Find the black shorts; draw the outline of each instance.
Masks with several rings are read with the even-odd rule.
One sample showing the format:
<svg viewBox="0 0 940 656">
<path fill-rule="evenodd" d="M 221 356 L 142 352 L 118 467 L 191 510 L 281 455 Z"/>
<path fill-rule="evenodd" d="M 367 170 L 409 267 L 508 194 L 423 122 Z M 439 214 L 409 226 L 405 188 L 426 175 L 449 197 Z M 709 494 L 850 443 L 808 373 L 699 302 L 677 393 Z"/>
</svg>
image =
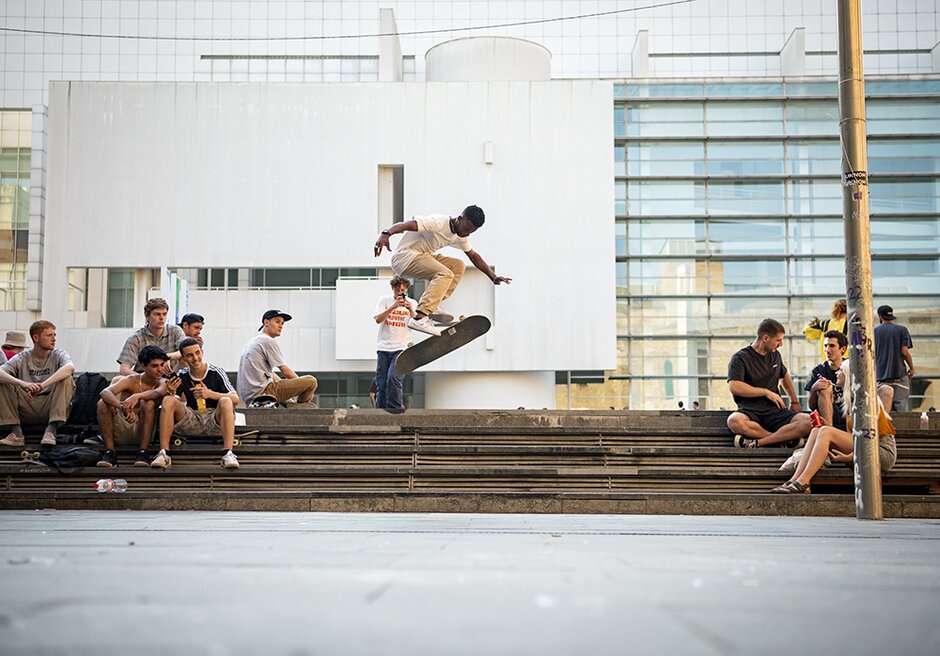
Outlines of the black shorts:
<svg viewBox="0 0 940 656">
<path fill-rule="evenodd" d="M 792 421 L 793 417 L 800 413 L 787 409 L 779 409 L 761 413 L 756 411 L 739 408 L 737 411 L 748 416 L 749 419 L 756 422 L 763 428 L 771 433 L 775 432 Z"/>
</svg>

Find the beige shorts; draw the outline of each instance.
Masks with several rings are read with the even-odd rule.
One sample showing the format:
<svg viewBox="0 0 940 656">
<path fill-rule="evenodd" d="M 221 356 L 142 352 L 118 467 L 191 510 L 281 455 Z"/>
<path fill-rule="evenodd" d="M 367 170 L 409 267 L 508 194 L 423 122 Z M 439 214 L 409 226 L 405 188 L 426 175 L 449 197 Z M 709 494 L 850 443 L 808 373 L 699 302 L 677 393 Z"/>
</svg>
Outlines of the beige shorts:
<svg viewBox="0 0 940 656">
<path fill-rule="evenodd" d="M 118 411 L 113 414 L 113 437 L 116 444 L 137 444 L 138 440 L 136 432 L 137 428 L 137 424 L 128 422 L 123 413 Z M 139 414 L 137 420 L 141 421 Z"/>
<path fill-rule="evenodd" d="M 213 409 L 203 413 L 199 413 L 188 406 L 184 406 L 184 415 L 174 427 L 174 432 L 181 435 L 190 436 L 217 436 L 221 435 L 221 431 L 215 417 L 215 410 Z"/>
</svg>

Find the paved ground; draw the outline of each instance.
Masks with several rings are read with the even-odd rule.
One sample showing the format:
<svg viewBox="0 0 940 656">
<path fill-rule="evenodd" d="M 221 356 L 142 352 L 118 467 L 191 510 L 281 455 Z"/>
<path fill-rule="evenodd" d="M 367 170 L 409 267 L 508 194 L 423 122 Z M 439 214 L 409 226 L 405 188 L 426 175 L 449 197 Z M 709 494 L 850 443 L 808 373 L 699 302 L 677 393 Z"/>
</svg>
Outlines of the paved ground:
<svg viewBox="0 0 940 656">
<path fill-rule="evenodd" d="M 852 519 L 750 517 L 108 512 L 0 512 L 0 654 L 178 654 L 197 655 L 430 654 L 540 654 L 793 654 L 940 654 L 940 520 L 859 521 Z"/>
</svg>

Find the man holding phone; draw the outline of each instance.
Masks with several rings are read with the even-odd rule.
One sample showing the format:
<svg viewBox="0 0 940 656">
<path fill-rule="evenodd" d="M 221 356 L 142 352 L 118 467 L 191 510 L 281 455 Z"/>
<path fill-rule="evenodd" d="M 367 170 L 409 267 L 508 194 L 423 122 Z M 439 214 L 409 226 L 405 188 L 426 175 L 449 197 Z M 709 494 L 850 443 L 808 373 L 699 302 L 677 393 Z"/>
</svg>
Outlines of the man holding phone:
<svg viewBox="0 0 940 656">
<path fill-rule="evenodd" d="M 395 359 L 409 345 L 410 335 L 408 320 L 416 316 L 417 302 L 407 297 L 409 281 L 397 275 L 390 280 L 392 294 L 379 298 L 375 309 L 374 320 L 379 326 L 377 341 L 376 392 L 375 407 L 395 412 L 403 411 L 403 385 L 404 375 L 397 372 L 394 365 Z"/>
</svg>

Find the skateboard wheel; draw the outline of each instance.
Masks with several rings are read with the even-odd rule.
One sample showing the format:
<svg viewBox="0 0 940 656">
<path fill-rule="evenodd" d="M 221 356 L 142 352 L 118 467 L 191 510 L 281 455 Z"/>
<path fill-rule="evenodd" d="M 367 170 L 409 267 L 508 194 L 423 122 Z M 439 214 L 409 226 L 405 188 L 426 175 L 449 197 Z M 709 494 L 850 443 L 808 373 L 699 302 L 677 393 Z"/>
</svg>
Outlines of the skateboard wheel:
<svg viewBox="0 0 940 656">
<path fill-rule="evenodd" d="M 233 440 L 233 446 L 240 446 L 241 444 L 241 440 L 236 438 L 236 439 Z"/>
<path fill-rule="evenodd" d="M 23 450 L 20 455 L 22 459 L 31 459 L 31 455 L 29 451 Z"/>
<path fill-rule="evenodd" d="M 173 445 L 178 447 L 183 445 L 184 441 L 180 438 L 175 438 L 173 441 Z"/>
</svg>

